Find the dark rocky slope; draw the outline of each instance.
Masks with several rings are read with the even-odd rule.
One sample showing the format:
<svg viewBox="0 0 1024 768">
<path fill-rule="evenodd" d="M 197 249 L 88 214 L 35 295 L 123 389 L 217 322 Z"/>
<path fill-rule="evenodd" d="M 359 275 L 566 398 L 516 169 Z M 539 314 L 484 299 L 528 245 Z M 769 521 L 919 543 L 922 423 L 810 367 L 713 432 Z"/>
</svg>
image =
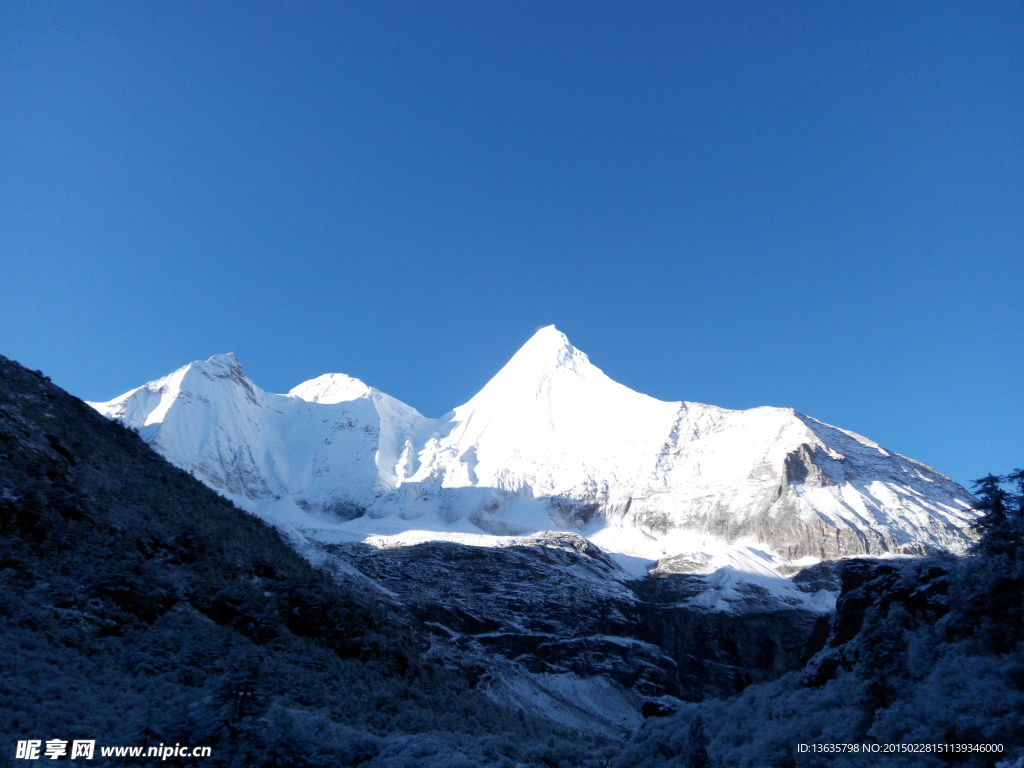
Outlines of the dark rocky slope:
<svg viewBox="0 0 1024 768">
<path fill-rule="evenodd" d="M 596 547 L 576 534 L 554 533 L 535 536 L 514 547 L 475 547 L 443 542 L 380 549 L 362 544 L 330 547 L 330 553 L 367 576 L 426 632 L 437 652 L 446 652 L 478 667 L 482 686 L 491 692 L 509 682 L 495 678 L 521 671 L 534 675 L 572 675 L 583 679 L 603 677 L 622 688 L 622 705 L 632 710 L 626 721 L 595 721 L 591 727 L 628 731 L 638 721 L 644 700 L 667 695 L 692 700 L 736 694 L 751 683 L 769 680 L 800 667 L 823 646 L 828 633 L 829 614 L 791 606 L 751 585 L 745 602 L 728 610 L 708 610 L 694 600 L 713 587 L 705 576 L 672 573 L 631 580 Z M 837 564 L 822 564 L 801 574 L 796 581 L 810 591 L 839 588 Z"/>
<path fill-rule="evenodd" d="M 398 616 L 350 584 L 336 583 L 308 564 L 272 530 L 160 458 L 134 434 L 61 391 L 42 376 L 0 357 L 0 653 L 4 660 L 0 681 L 0 746 L 5 762 L 14 757 L 16 739 L 96 739 L 99 745 L 191 744 L 213 746 L 208 765 L 282 766 L 345 765 L 439 765 L 588 764 L 607 752 L 599 740 L 584 745 L 568 742 L 542 723 L 507 712 L 473 689 L 471 676 L 422 656 L 427 644 Z"/>
<path fill-rule="evenodd" d="M 751 686 L 734 698 L 684 705 L 676 715 L 646 722 L 614 764 L 622 768 L 713 765 L 758 768 L 797 766 L 890 766 L 927 768 L 951 765 L 1021 767 L 1024 763 L 1024 543 L 1017 540 L 1013 556 L 940 557 L 896 561 L 850 560 L 841 569 L 842 590 L 827 645 L 803 669 L 766 684 Z M 800 752 L 799 744 L 853 745 L 854 752 Z"/>
</svg>

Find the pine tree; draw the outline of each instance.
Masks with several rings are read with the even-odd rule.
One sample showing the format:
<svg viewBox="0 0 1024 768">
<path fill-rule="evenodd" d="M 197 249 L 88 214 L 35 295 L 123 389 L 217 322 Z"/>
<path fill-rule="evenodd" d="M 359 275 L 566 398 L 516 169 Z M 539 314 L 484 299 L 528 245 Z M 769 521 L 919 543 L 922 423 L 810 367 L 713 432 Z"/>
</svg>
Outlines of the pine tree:
<svg viewBox="0 0 1024 768">
<path fill-rule="evenodd" d="M 980 503 L 977 507 L 987 513 L 974 524 L 979 538 L 973 549 L 975 556 L 967 566 L 965 585 L 970 588 L 970 594 L 965 597 L 965 603 L 977 607 L 966 612 L 978 622 L 974 634 L 993 652 L 1003 653 L 1017 646 L 1024 634 L 1024 471 L 1017 469 L 1005 476 L 988 475 L 974 483 Z M 1009 484 L 1015 492 L 1005 490 Z"/>
<path fill-rule="evenodd" d="M 1016 470 L 1006 477 L 990 474 L 973 482 L 975 492 L 980 501 L 978 508 L 986 513 L 976 521 L 974 527 L 980 537 L 973 550 L 980 554 L 1003 555 L 1014 553 L 1020 547 L 1020 520 L 1021 496 L 1008 493 L 1002 486 L 1007 481 L 1016 482 L 1019 486 L 1024 484 L 1024 473 L 1020 470 Z"/>
<path fill-rule="evenodd" d="M 1015 508 L 1018 515 L 1024 513 L 1024 469 L 1017 468 L 1004 477 L 1004 482 L 1011 484 L 1016 489 L 1016 493 L 1011 495 L 1010 499 Z"/>
</svg>

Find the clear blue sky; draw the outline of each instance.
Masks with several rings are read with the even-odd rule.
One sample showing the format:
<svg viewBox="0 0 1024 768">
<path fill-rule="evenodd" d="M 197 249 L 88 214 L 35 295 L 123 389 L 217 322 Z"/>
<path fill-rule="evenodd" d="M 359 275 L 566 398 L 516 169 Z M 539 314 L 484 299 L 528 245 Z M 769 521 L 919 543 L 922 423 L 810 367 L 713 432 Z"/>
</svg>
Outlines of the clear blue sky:
<svg viewBox="0 0 1024 768">
<path fill-rule="evenodd" d="M 0 6 L 0 352 L 46 373 L 78 397 L 104 400 L 211 353 L 235 351 L 255 383 L 278 393 L 325 371 L 350 373 L 436 417 L 469 398 L 539 326 L 554 323 L 612 377 L 649 395 L 733 406 L 788 405 L 935 466 L 961 482 L 1024 465 L 1024 4 L 1019 3 L 430 2 L 278 3 L 7 2 Z"/>
</svg>

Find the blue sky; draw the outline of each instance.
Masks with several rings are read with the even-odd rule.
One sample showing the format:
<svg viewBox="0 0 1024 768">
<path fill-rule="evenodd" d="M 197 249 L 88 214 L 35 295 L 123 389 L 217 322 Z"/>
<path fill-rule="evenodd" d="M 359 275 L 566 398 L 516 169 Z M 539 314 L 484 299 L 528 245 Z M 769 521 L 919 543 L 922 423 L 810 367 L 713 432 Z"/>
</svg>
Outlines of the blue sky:
<svg viewBox="0 0 1024 768">
<path fill-rule="evenodd" d="M 9 3 L 0 6 L 0 352 L 46 373 L 78 397 L 103 400 L 211 353 L 235 351 L 256 384 L 278 393 L 325 371 L 348 372 L 436 417 L 470 397 L 538 327 L 554 323 L 612 377 L 652 396 L 739 408 L 781 404 L 856 431 L 964 481 L 1024 464 L 1024 323 L 1024 72 L 1024 7 L 1019 3 L 572 3 L 568 2 L 180 3 Z"/>
</svg>

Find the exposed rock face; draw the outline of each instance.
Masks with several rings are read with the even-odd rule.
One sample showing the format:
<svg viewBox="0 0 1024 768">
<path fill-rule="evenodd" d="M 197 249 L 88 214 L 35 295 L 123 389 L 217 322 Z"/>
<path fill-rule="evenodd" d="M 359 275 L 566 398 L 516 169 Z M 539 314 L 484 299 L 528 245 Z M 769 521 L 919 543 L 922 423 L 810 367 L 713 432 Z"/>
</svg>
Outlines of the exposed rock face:
<svg viewBox="0 0 1024 768">
<path fill-rule="evenodd" d="M 589 676 L 605 673 L 625 686 L 636 686 L 640 693 L 655 695 L 674 685 L 675 663 L 658 647 L 635 638 L 644 622 L 644 607 L 621 572 L 601 551 L 578 536 L 565 534 L 537 537 L 533 545 L 492 548 L 433 542 L 410 547 L 378 549 L 362 545 L 331 548 L 333 552 L 397 595 L 422 625 L 463 649 L 481 648 L 518 660 L 532 672 L 558 673 L 570 671 Z"/>
<path fill-rule="evenodd" d="M 885 656 L 906 650 L 900 646 L 900 631 L 917 626 L 933 625 L 953 609 L 950 592 L 961 563 L 954 558 L 933 557 L 917 560 L 891 562 L 855 559 L 846 561 L 838 568 L 841 586 L 827 646 L 806 671 L 806 682 L 812 686 L 820 686 L 835 678 L 839 670 L 880 667 L 893 662 Z"/>
<path fill-rule="evenodd" d="M 521 694 L 520 706 L 528 705 L 516 678 L 528 680 L 532 701 L 547 697 L 547 708 L 572 705 L 583 723 L 574 727 L 604 729 L 635 725 L 643 703 L 665 695 L 694 700 L 734 694 L 751 683 L 766 681 L 802 666 L 824 643 L 830 622 L 827 608 L 796 604 L 797 599 L 742 580 L 733 607 L 709 606 L 706 599 L 717 585 L 707 576 L 674 574 L 630 580 L 605 554 L 581 537 L 571 534 L 546 534 L 512 547 L 472 547 L 443 542 L 379 549 L 360 544 L 330 547 L 331 554 L 360 571 L 393 596 L 434 638 L 435 653 L 454 656 L 480 668 L 480 685 L 501 700 Z M 611 685 L 606 698 L 617 701 L 610 714 L 582 700 L 567 702 L 558 693 L 568 679 Z M 802 572 L 792 589 L 797 596 L 839 589 L 834 566 L 827 564 Z"/>
<path fill-rule="evenodd" d="M 744 586 L 748 595 L 735 611 L 705 610 L 689 603 L 708 588 L 707 579 L 697 576 L 671 575 L 634 581 L 635 593 L 643 600 L 645 628 L 654 642 L 677 662 L 676 693 L 680 698 L 693 700 L 733 695 L 751 684 L 768 681 L 786 672 L 801 668 L 824 645 L 829 631 L 831 614 L 783 604 L 751 583 Z M 796 582 L 811 592 L 838 587 L 832 564 L 824 564 L 800 573 Z"/>
</svg>

